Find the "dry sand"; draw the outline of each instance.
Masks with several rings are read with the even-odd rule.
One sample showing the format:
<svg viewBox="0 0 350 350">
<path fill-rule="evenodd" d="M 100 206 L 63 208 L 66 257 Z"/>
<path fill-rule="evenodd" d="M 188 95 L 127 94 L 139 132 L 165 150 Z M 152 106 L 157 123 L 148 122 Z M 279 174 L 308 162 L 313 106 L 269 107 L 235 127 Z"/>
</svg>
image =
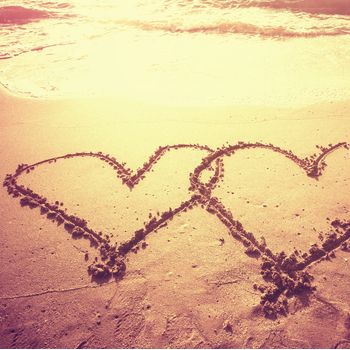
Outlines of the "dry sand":
<svg viewBox="0 0 350 350">
<path fill-rule="evenodd" d="M 1 190 L 0 257 L 0 347 L 62 347 L 66 348 L 125 347 L 241 347 L 257 348 L 310 347 L 341 348 L 350 346 L 350 285 L 349 220 L 350 152 L 344 143 L 350 140 L 350 102 L 324 104 L 295 109 L 252 107 L 188 108 L 149 105 L 132 101 L 103 100 L 41 101 L 17 98 L 2 91 L 0 97 L 0 177 L 10 174 Z"/>
</svg>

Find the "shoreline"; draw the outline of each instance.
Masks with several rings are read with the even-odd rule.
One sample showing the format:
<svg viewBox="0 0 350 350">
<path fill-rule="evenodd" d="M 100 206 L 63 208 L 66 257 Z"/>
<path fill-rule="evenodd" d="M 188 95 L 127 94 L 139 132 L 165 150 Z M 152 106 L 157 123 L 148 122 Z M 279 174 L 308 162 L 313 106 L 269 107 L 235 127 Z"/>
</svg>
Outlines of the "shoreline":
<svg viewBox="0 0 350 350">
<path fill-rule="evenodd" d="M 209 123 L 214 111 L 218 111 L 220 120 L 224 119 L 229 123 L 236 123 L 249 122 L 262 122 L 272 120 L 280 121 L 287 120 L 294 120 L 298 119 L 297 113 L 310 110 L 310 115 L 306 118 L 313 119 L 319 119 L 317 116 L 311 116 L 317 111 L 322 111 L 323 114 L 329 113 L 329 115 L 321 117 L 321 119 L 336 117 L 340 119 L 346 119 L 350 118 L 350 99 L 339 100 L 335 102 L 330 100 L 317 103 L 295 106 L 290 106 L 280 107 L 265 105 L 242 105 L 238 104 L 226 105 L 216 105 L 200 107 L 196 105 L 176 105 L 148 103 L 142 100 L 113 96 L 105 97 L 95 97 L 91 96 L 79 97 L 70 97 L 45 98 L 29 97 L 14 93 L 0 83 L 0 100 L 5 99 L 9 102 L 14 105 L 23 103 L 54 108 L 55 107 L 65 105 L 71 108 L 76 105 L 80 107 L 88 106 L 90 107 L 95 106 L 103 111 L 108 110 L 108 104 L 114 108 L 126 109 L 126 113 L 130 113 L 133 109 L 137 111 L 143 108 L 148 109 L 157 113 L 164 111 L 175 111 L 171 117 L 178 116 L 174 121 L 181 119 L 182 122 L 187 122 L 179 115 L 193 113 L 188 122 L 195 120 L 199 122 Z M 279 112 L 282 114 L 282 118 L 267 118 L 266 114 L 270 112 L 272 116 Z M 338 113 L 332 116 L 332 111 L 340 107 L 342 116 Z M 120 120 L 132 118 L 130 115 L 123 117 L 119 116 Z M 165 122 L 170 120 L 166 117 L 164 117 Z M 241 116 L 237 115 L 240 111 L 243 115 Z M 305 119 L 305 114 L 300 118 Z M 220 114 L 225 116 L 220 118 Z M 262 113 L 263 116 L 259 117 Z"/>
</svg>

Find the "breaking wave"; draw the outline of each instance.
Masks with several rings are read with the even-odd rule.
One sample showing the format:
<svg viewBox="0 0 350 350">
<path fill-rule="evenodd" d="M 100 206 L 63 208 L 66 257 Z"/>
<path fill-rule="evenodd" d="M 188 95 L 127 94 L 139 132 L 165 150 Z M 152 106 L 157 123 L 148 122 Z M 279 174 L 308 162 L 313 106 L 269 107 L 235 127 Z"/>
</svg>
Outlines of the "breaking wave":
<svg viewBox="0 0 350 350">
<path fill-rule="evenodd" d="M 348 0 L 331 0 L 333 1 L 325 0 L 278 0 L 268 1 L 264 0 L 256 1 L 258 0 L 239 1 L 224 1 L 223 3 L 215 2 L 216 5 L 222 7 L 222 6 L 227 7 L 255 7 L 266 8 L 276 10 L 285 10 L 297 12 L 303 12 L 311 14 L 322 15 L 331 15 L 350 16 L 350 8 Z"/>
<path fill-rule="evenodd" d="M 350 28 L 346 27 L 322 28 L 315 28 L 303 31 L 293 30 L 280 26 L 260 26 L 249 23 L 245 23 L 241 22 L 209 24 L 190 26 L 186 26 L 174 24 L 147 22 L 135 21 L 120 21 L 119 24 L 136 28 L 147 31 L 162 31 L 170 33 L 189 33 L 224 34 L 237 34 L 253 36 L 259 36 L 265 38 L 310 38 L 322 36 L 333 36 L 350 34 Z"/>
</svg>

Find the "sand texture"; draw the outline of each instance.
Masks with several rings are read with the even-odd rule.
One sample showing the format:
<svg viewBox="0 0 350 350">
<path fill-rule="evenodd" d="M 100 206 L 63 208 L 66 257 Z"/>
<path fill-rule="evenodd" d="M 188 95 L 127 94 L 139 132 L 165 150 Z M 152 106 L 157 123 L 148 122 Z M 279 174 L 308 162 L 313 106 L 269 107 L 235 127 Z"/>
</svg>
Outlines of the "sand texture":
<svg viewBox="0 0 350 350">
<path fill-rule="evenodd" d="M 8 348 L 31 347 L 94 348 L 146 347 L 195 348 L 350 348 L 350 201 L 349 197 L 350 181 L 350 102 L 332 103 L 292 109 L 253 107 L 187 108 L 147 105 L 143 103 L 103 99 L 38 101 L 19 98 L 0 92 L 0 174 L 2 181 L 0 215 L 0 346 Z"/>
</svg>

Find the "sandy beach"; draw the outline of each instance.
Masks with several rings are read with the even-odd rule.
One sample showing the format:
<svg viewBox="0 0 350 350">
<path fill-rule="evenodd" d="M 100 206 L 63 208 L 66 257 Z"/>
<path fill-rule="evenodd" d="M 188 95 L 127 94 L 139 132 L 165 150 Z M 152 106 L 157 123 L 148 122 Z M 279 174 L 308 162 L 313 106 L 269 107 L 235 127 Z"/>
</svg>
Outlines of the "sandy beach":
<svg viewBox="0 0 350 350">
<path fill-rule="evenodd" d="M 350 139 L 350 101 L 320 104 L 296 108 L 268 108 L 259 106 L 187 107 L 148 104 L 136 100 L 98 99 L 73 99 L 39 100 L 16 97 L 2 89 L 0 96 L 0 177 L 5 182 L 1 190 L 0 344 L 2 348 L 37 347 L 87 348 L 150 347 L 193 348 L 348 348 L 350 344 L 350 267 L 349 185 L 350 154 L 347 143 Z"/>
</svg>

